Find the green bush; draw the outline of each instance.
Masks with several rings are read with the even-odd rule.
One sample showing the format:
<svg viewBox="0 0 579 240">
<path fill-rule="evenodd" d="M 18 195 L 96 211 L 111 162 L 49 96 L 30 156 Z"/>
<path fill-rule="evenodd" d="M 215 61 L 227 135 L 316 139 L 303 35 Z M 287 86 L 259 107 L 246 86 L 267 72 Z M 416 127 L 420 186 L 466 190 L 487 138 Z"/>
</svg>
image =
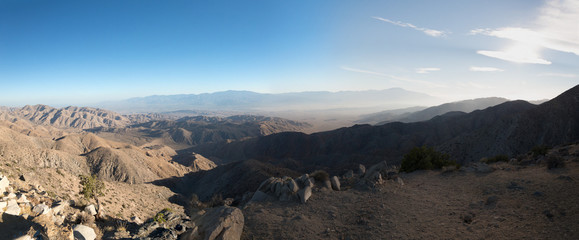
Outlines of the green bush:
<svg viewBox="0 0 579 240">
<path fill-rule="evenodd" d="M 489 164 L 491 163 L 502 162 L 508 162 L 509 160 L 509 156 L 502 154 L 504 155 L 497 155 L 493 157 L 486 159 L 485 158 L 482 162 Z"/>
<path fill-rule="evenodd" d="M 543 145 L 539 145 L 541 146 L 537 146 L 533 147 L 531 151 L 533 155 L 533 157 L 543 156 L 547 154 L 550 147 Z"/>
<path fill-rule="evenodd" d="M 445 166 L 460 166 L 454 161 L 449 160 L 449 155 L 438 152 L 431 147 L 421 146 L 423 147 L 416 147 L 411 150 L 406 154 L 404 156 L 401 165 L 400 172 L 412 172 L 416 170 L 422 170 L 439 169 Z"/>
<path fill-rule="evenodd" d="M 154 221 L 158 223 L 163 223 L 167 221 L 165 218 L 165 212 L 160 212 L 156 214 L 154 218 Z"/>
<path fill-rule="evenodd" d="M 96 197 L 104 195 L 102 191 L 104 190 L 104 184 L 101 180 L 97 179 L 96 175 L 91 175 L 87 176 L 85 175 L 81 175 L 80 178 L 80 184 L 82 185 L 82 189 L 80 193 L 87 199 L 95 198 L 96 200 Z"/>
</svg>

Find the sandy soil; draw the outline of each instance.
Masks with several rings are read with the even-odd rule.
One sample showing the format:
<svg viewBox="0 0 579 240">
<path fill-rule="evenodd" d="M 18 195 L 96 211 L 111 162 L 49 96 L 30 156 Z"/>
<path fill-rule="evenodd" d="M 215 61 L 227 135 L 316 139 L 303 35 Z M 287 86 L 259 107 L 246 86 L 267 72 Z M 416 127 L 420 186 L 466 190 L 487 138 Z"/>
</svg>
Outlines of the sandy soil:
<svg viewBox="0 0 579 240">
<path fill-rule="evenodd" d="M 504 164 L 492 165 L 497 170 L 487 174 L 459 171 L 442 173 L 441 171 L 423 171 L 400 175 L 405 182 L 403 186 L 393 181 L 387 181 L 372 190 L 363 190 L 355 187 L 344 191 L 337 192 L 325 190 L 314 192 L 308 203 L 281 202 L 252 203 L 243 210 L 246 220 L 242 239 L 579 239 L 579 162 L 568 162 L 566 168 L 547 170 L 545 166 L 520 167 Z"/>
</svg>

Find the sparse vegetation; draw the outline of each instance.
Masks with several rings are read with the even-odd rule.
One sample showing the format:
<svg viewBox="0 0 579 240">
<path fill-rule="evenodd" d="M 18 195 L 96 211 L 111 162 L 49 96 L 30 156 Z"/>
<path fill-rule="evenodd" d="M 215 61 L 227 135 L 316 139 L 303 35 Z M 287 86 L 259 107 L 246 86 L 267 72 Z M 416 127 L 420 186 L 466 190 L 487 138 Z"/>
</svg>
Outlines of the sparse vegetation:
<svg viewBox="0 0 579 240">
<path fill-rule="evenodd" d="M 484 158 L 480 161 L 489 164 L 493 163 L 502 162 L 507 162 L 509 161 L 509 157 L 508 155 L 500 154 L 502 155 L 497 155 L 493 157 L 489 158 Z"/>
<path fill-rule="evenodd" d="M 421 146 L 423 147 L 416 147 L 411 150 L 404 156 L 401 165 L 400 172 L 412 172 L 418 170 L 422 170 L 439 169 L 445 166 L 460 166 L 454 161 L 449 160 L 449 155 L 441 153 L 435 150 L 431 147 Z"/>
<path fill-rule="evenodd" d="M 221 194 L 214 194 L 210 200 L 206 203 L 207 207 L 214 207 L 223 205 L 223 198 Z"/>
<path fill-rule="evenodd" d="M 323 182 L 329 180 L 329 175 L 326 171 L 322 170 L 317 170 L 310 174 L 310 177 L 313 177 L 316 181 L 317 182 Z"/>
<path fill-rule="evenodd" d="M 561 168 L 565 167 L 565 163 L 563 158 L 556 156 L 550 156 L 547 160 L 547 168 L 550 169 L 557 168 Z"/>
<path fill-rule="evenodd" d="M 104 188 L 104 184 L 101 180 L 97 179 L 96 175 L 91 175 L 87 176 L 85 175 L 81 175 L 80 178 L 80 184 L 82 185 L 82 189 L 80 193 L 84 196 L 86 200 L 93 198 L 98 198 L 96 197 L 104 195 L 103 192 Z"/>
<path fill-rule="evenodd" d="M 533 157 L 537 157 L 546 155 L 551 148 L 548 146 L 544 145 L 540 145 L 532 148 L 531 152 L 532 152 Z"/>
</svg>

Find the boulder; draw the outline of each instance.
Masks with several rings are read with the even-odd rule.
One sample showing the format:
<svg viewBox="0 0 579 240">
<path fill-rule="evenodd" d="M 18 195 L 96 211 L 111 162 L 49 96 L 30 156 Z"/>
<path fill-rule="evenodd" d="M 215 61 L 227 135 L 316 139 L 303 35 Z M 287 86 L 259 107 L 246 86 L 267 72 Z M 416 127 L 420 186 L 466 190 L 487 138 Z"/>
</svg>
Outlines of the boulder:
<svg viewBox="0 0 579 240">
<path fill-rule="evenodd" d="M 21 211 L 21 210 L 16 200 L 12 199 L 8 201 L 5 213 L 7 214 L 14 215 L 20 215 Z"/>
<path fill-rule="evenodd" d="M 27 203 L 31 202 L 27 199 L 26 195 L 22 194 L 20 194 L 17 200 L 18 203 Z"/>
<path fill-rule="evenodd" d="M 251 198 L 250 202 L 260 202 L 269 201 L 272 197 L 269 195 L 259 190 L 254 193 L 252 198 Z"/>
<path fill-rule="evenodd" d="M 273 191 L 274 195 L 274 196 L 279 197 L 280 197 L 283 189 L 283 183 L 281 181 L 277 181 L 279 182 L 276 182 L 274 188 L 275 190 Z"/>
<path fill-rule="evenodd" d="M 73 233 L 75 240 L 92 240 L 96 239 L 96 234 L 94 230 L 90 227 L 80 224 L 73 226 Z"/>
<path fill-rule="evenodd" d="M 16 240 L 33 240 L 34 238 L 28 235 L 26 235 L 13 239 Z"/>
<path fill-rule="evenodd" d="M 240 239 L 243 230 L 244 222 L 244 217 L 242 211 L 238 208 L 226 206 L 222 206 L 208 210 L 204 215 L 194 220 L 194 227 L 186 232 L 181 238 L 185 240 L 202 239 L 208 240 L 221 239 L 225 240 L 232 239 Z"/>
<path fill-rule="evenodd" d="M 312 187 L 308 186 L 305 187 L 299 191 L 298 190 L 298 195 L 302 203 L 306 203 L 309 198 L 311 197 L 312 193 Z"/>
<path fill-rule="evenodd" d="M 68 201 L 61 201 L 53 203 L 52 210 L 54 213 L 55 214 L 60 214 L 64 209 L 66 207 L 70 205 Z"/>
<path fill-rule="evenodd" d="M 87 206 L 86 206 L 84 210 L 86 212 L 92 216 L 95 216 L 97 213 L 95 206 L 92 204 Z"/>
<path fill-rule="evenodd" d="M 323 187 L 328 189 L 332 189 L 332 185 L 330 180 L 328 179 L 329 180 L 325 180 L 323 183 Z"/>
<path fill-rule="evenodd" d="M 139 217 L 135 216 L 134 216 L 130 218 L 131 222 L 135 222 L 134 223 L 139 225 L 142 224 L 143 224 L 143 222 Z"/>
<path fill-rule="evenodd" d="M 298 185 L 293 179 L 289 179 L 288 183 L 288 187 L 292 193 L 296 193 L 299 189 Z"/>
<path fill-rule="evenodd" d="M 0 193 L 4 193 L 4 192 L 8 191 L 9 183 L 8 177 L 0 175 Z"/>
<path fill-rule="evenodd" d="M 42 215 L 47 213 L 51 210 L 50 209 L 47 205 L 43 204 L 38 204 L 32 209 L 32 213 L 36 216 Z"/>
<path fill-rule="evenodd" d="M 365 174 L 366 170 L 365 166 L 361 164 L 360 163 L 357 170 L 358 174 L 358 175 L 363 176 Z"/>
<path fill-rule="evenodd" d="M 336 191 L 340 191 L 340 181 L 337 176 L 334 176 L 330 178 L 331 184 L 332 189 Z"/>
<path fill-rule="evenodd" d="M 364 176 L 366 178 L 373 178 L 376 174 L 374 173 L 380 173 L 380 175 L 382 171 L 386 171 L 388 167 L 386 161 L 383 161 L 379 163 L 372 166 L 368 169 L 367 170 Z"/>
<path fill-rule="evenodd" d="M 273 177 L 269 177 L 271 178 L 267 179 L 261 183 L 259 187 L 258 186 L 258 190 L 263 191 L 268 191 L 269 188 L 271 183 L 276 179 Z"/>
</svg>

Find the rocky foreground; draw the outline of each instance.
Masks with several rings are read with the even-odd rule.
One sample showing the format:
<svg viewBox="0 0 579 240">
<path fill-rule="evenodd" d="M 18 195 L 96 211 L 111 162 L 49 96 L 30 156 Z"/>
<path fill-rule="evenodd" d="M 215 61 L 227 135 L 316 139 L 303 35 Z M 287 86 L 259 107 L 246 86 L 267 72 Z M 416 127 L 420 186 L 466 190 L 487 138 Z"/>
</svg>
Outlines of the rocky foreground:
<svg viewBox="0 0 579 240">
<path fill-rule="evenodd" d="M 399 173 L 396 167 L 382 162 L 367 168 L 361 165 L 355 169 L 348 170 L 341 176 L 330 176 L 321 170 L 295 178 L 285 176 L 268 178 L 253 192 L 248 192 L 241 200 L 213 198 L 208 202 L 201 202 L 194 196 L 184 203 L 183 196 L 173 195 L 168 188 L 146 184 L 130 184 L 105 181 L 106 190 L 104 196 L 88 200 L 77 194 L 80 187 L 74 176 L 51 169 L 38 170 L 37 174 L 15 175 L 14 169 L 5 169 L 9 174 L 0 176 L 0 231 L 3 239 L 537 239 L 579 239 L 579 184 L 579 145 L 575 144 L 552 149 L 545 155 L 529 155 L 496 163 L 473 163 L 459 169 L 451 168 L 440 170 Z M 45 188 L 40 183 L 51 183 Z"/>
</svg>

